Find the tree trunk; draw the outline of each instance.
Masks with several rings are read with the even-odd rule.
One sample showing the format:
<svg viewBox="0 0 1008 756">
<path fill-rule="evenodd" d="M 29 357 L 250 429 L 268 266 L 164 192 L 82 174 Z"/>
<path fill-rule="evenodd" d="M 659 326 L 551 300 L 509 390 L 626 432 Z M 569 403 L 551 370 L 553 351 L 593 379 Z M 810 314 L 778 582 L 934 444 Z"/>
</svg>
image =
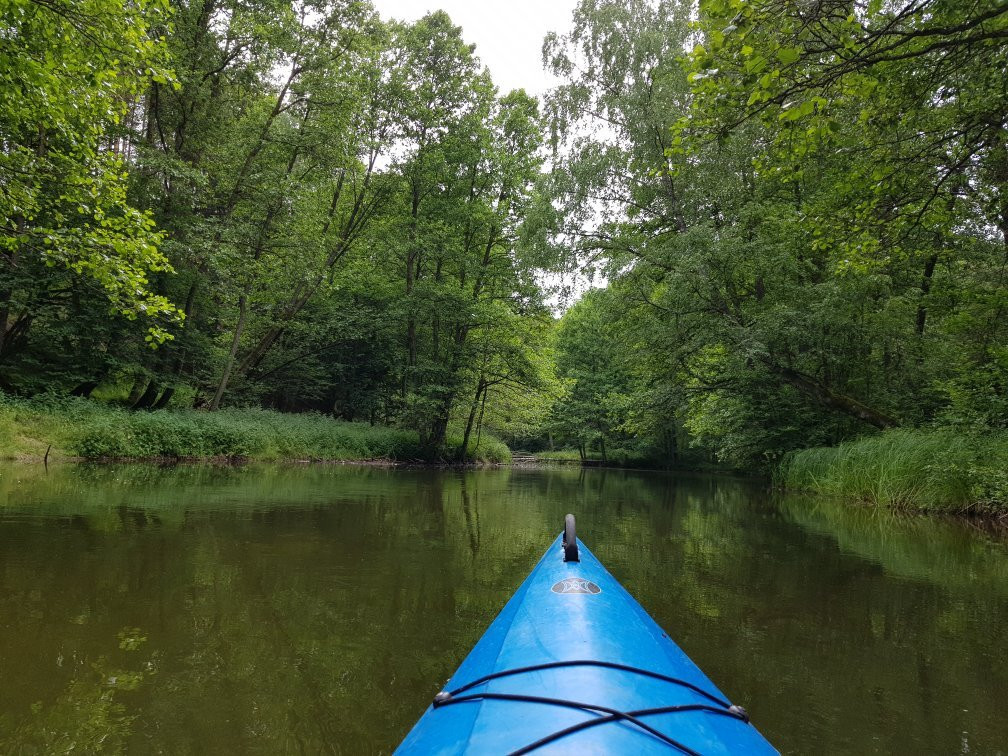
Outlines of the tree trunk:
<svg viewBox="0 0 1008 756">
<path fill-rule="evenodd" d="M 406 296 L 408 301 L 413 291 L 416 280 L 419 276 L 419 262 L 420 253 L 418 246 L 418 221 L 420 201 L 419 188 L 414 184 L 412 191 L 410 229 L 406 264 Z M 408 302 L 410 309 L 407 325 L 408 368 L 416 366 L 417 356 L 416 324 L 412 309 L 414 303 Z"/>
<path fill-rule="evenodd" d="M 154 404 L 153 403 L 152 409 L 157 410 L 165 408 L 167 406 L 176 390 L 174 386 L 169 386 L 164 391 Z"/>
<path fill-rule="evenodd" d="M 416 367 L 417 359 L 417 347 L 416 324 L 414 319 L 410 317 L 407 324 L 408 367 Z"/>
<path fill-rule="evenodd" d="M 407 321 L 407 336 L 408 368 L 415 368 L 417 361 L 417 343 L 416 322 L 412 311 L 413 303 L 409 301 L 411 295 L 414 288 L 415 276 L 414 261 L 414 256 L 412 250 L 408 255 L 406 273 L 406 291 L 407 305 L 410 309 Z M 410 371 L 408 369 L 406 375 L 408 380 Z"/>
<path fill-rule="evenodd" d="M 142 375 L 137 375 L 132 386 L 129 394 L 126 400 L 126 404 L 131 407 L 135 405 L 143 394 L 148 384 L 148 379 Z"/>
<path fill-rule="evenodd" d="M 432 354 L 435 361 L 439 360 L 440 350 L 440 333 L 441 327 L 439 314 L 436 311 L 432 317 L 431 329 L 432 337 Z M 440 285 L 442 278 L 442 258 L 438 256 L 435 267 L 435 281 L 437 285 Z"/>
<path fill-rule="evenodd" d="M 468 444 L 476 417 L 478 407 L 480 403 L 480 399 L 486 388 L 484 379 L 481 377 L 478 382 L 477 389 L 471 406 L 466 425 L 463 438 L 463 442 L 459 454 L 459 461 L 464 461 L 468 448 Z"/>
<path fill-rule="evenodd" d="M 674 464 L 678 461 L 678 442 L 676 429 L 674 425 L 672 428 L 665 428 L 664 432 L 666 451 L 666 456 L 669 461 Z"/>
<path fill-rule="evenodd" d="M 215 411 L 219 408 L 221 400 L 227 388 L 239 346 L 247 315 L 246 295 L 242 294 L 239 298 L 239 317 L 233 337 L 230 349 L 219 384 L 209 407 L 210 411 Z"/>
<path fill-rule="evenodd" d="M 481 442 L 482 428 L 488 394 L 489 385 L 484 390 L 480 405 L 480 410 L 476 425 L 477 429 L 477 437 L 475 449 L 479 448 Z"/>
<path fill-rule="evenodd" d="M 5 289 L 0 295 L 0 361 L 2 361 L 7 351 L 6 337 L 7 337 L 10 314 L 10 308 L 9 304 L 12 294 L 9 289 Z"/>
<path fill-rule="evenodd" d="M 822 405 L 851 416 L 880 429 L 892 428 L 900 425 L 898 420 L 851 397 L 839 393 L 812 377 L 795 370 L 779 366 L 764 359 L 764 364 L 785 381 Z"/>
<path fill-rule="evenodd" d="M 86 398 L 89 397 L 94 390 L 98 385 L 98 381 L 86 381 L 77 385 L 70 393 L 71 396 Z"/>
<path fill-rule="evenodd" d="M 369 204 L 366 198 L 370 188 L 376 160 L 372 156 L 363 182 L 359 187 L 355 184 L 355 193 L 352 208 L 326 258 L 324 268 L 313 276 L 311 280 L 297 286 L 274 324 L 269 328 L 241 362 L 236 370 L 238 374 L 244 375 L 256 367 L 276 341 L 285 331 L 288 325 L 301 311 L 336 265 L 342 259 L 373 214 L 374 206 Z M 329 231 L 345 187 L 345 171 L 341 170 L 326 219 L 319 234 L 319 238 L 325 238 Z"/>
<path fill-rule="evenodd" d="M 927 314 L 927 310 L 925 300 L 931 289 L 933 273 L 938 259 L 938 253 L 936 252 L 928 257 L 925 263 L 922 280 L 920 288 L 921 292 L 921 301 L 918 307 L 916 321 L 916 331 L 918 335 L 923 335 L 925 329 Z"/>
<path fill-rule="evenodd" d="M 9 331 L 10 309 L 10 303 L 13 296 L 13 288 L 5 287 L 0 293 L 0 362 L 5 357 L 8 351 L 7 336 Z M 8 269 L 12 271 L 17 268 L 17 248 L 11 252 L 7 262 Z M 18 235 L 24 232 L 26 223 L 22 215 L 16 223 Z"/>
<path fill-rule="evenodd" d="M 135 410 L 148 409 L 153 405 L 159 394 L 160 389 L 156 381 L 152 380 L 148 385 L 144 393 L 131 408 Z"/>
<path fill-rule="evenodd" d="M 183 311 L 184 317 L 179 339 L 174 344 L 171 374 L 178 380 L 183 372 L 184 364 L 184 343 L 186 335 L 190 327 L 191 317 L 194 306 L 195 295 L 197 291 L 198 279 L 194 278 L 188 289 Z M 176 385 L 167 387 L 151 408 L 156 409 L 161 409 L 167 406 L 176 391 Z"/>
<path fill-rule="evenodd" d="M 257 141 L 247 154 L 226 201 L 224 216 L 229 216 L 238 203 L 244 183 L 250 174 L 254 162 L 262 150 L 268 142 L 269 132 L 274 122 L 283 110 L 287 95 L 303 70 L 299 59 L 295 58 L 289 74 L 277 95 L 270 113 L 261 128 Z"/>
<path fill-rule="evenodd" d="M 430 423 L 428 437 L 425 445 L 430 455 L 439 455 L 443 449 L 446 438 L 447 427 L 449 418 L 445 413 L 441 413 Z"/>
</svg>

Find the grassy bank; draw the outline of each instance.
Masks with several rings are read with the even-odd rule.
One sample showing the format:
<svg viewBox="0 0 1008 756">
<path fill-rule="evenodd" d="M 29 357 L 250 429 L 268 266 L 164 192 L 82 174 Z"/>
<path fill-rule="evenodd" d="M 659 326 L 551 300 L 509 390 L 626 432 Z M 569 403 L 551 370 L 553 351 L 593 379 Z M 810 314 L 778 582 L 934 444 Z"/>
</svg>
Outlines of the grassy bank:
<svg viewBox="0 0 1008 756">
<path fill-rule="evenodd" d="M 132 412 L 89 400 L 0 400 L 0 458 L 42 458 L 51 446 L 50 459 L 62 457 L 140 459 L 165 458 L 173 459 L 236 458 L 267 460 L 364 461 L 385 460 L 402 462 L 429 461 L 415 432 L 381 426 L 343 422 L 319 414 L 286 414 L 262 410 L 224 410 L 212 413 L 187 410 Z M 503 442 L 483 434 L 478 450 L 470 452 L 469 462 L 507 463 L 511 454 Z M 446 457 L 453 458 L 461 440 L 449 437 Z"/>
<path fill-rule="evenodd" d="M 689 453 L 682 455 L 676 460 L 672 461 L 657 454 L 616 447 L 609 450 L 604 461 L 598 452 L 591 452 L 583 459 L 579 451 L 570 448 L 532 452 L 531 456 L 544 463 L 565 464 L 647 470 L 667 470 L 725 472 L 727 468 L 710 463 L 699 454 Z"/>
<path fill-rule="evenodd" d="M 605 461 L 599 453 L 590 453 L 584 460 L 577 449 L 563 449 L 535 452 L 532 456 L 544 462 L 568 464 L 585 464 L 591 466 L 622 467 L 630 468 L 647 469 L 661 468 L 664 464 L 661 460 L 630 450 L 619 448 L 615 448 L 608 451 Z"/>
<path fill-rule="evenodd" d="M 778 471 L 779 484 L 787 488 L 857 499 L 875 505 L 932 512 L 1008 514 L 1008 434 L 970 434 L 947 430 L 916 430 L 898 429 L 832 447 L 803 450 L 788 456 Z"/>
</svg>

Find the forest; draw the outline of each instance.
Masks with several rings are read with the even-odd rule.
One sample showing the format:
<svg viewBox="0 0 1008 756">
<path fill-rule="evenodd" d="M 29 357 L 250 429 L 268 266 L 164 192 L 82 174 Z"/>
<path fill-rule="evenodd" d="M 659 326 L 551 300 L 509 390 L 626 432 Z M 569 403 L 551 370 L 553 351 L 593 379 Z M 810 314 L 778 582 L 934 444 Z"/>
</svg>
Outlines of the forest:
<svg viewBox="0 0 1008 756">
<path fill-rule="evenodd" d="M 444 11 L 410 23 L 383 18 L 364 0 L 9 0 L 0 9 L 0 437 L 5 455 L 46 452 L 54 444 L 81 456 L 340 456 L 505 461 L 508 447 L 578 460 L 657 467 L 718 466 L 775 475 L 786 484 L 890 504 L 963 509 L 1008 507 L 1008 5 L 1000 0 L 580 0 L 568 28 L 543 40 L 543 65 L 560 83 L 543 96 L 499 91 L 472 44 Z M 287 422 L 308 441 L 281 444 Z M 321 453 L 312 440 L 338 432 Z"/>
</svg>

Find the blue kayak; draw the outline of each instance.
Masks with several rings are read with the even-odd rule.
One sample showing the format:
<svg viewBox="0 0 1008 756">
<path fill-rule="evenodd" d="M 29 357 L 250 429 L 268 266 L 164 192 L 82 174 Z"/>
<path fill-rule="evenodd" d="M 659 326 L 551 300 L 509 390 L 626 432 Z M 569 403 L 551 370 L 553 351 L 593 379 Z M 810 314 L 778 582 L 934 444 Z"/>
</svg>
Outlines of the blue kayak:
<svg viewBox="0 0 1008 756">
<path fill-rule="evenodd" d="M 564 532 L 548 550 L 397 749 L 398 754 L 514 753 L 697 754 L 773 754 L 778 753 L 750 722 L 745 710 L 728 700 L 574 535 L 574 517 L 568 514 Z"/>
</svg>

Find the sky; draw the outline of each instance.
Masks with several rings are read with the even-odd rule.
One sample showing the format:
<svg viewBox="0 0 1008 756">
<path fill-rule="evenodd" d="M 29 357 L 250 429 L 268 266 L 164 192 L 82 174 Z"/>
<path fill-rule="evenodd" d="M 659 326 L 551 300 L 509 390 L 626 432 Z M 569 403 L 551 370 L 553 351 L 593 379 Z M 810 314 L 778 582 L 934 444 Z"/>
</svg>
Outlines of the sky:
<svg viewBox="0 0 1008 756">
<path fill-rule="evenodd" d="M 462 30 L 465 41 L 476 45 L 476 53 L 490 71 L 502 94 L 519 87 L 532 94 L 539 95 L 556 82 L 542 70 L 541 51 L 543 38 L 550 31 L 564 32 L 569 29 L 571 16 L 577 0 L 372 0 L 381 17 L 413 21 L 434 10 L 443 9 Z"/>
</svg>

